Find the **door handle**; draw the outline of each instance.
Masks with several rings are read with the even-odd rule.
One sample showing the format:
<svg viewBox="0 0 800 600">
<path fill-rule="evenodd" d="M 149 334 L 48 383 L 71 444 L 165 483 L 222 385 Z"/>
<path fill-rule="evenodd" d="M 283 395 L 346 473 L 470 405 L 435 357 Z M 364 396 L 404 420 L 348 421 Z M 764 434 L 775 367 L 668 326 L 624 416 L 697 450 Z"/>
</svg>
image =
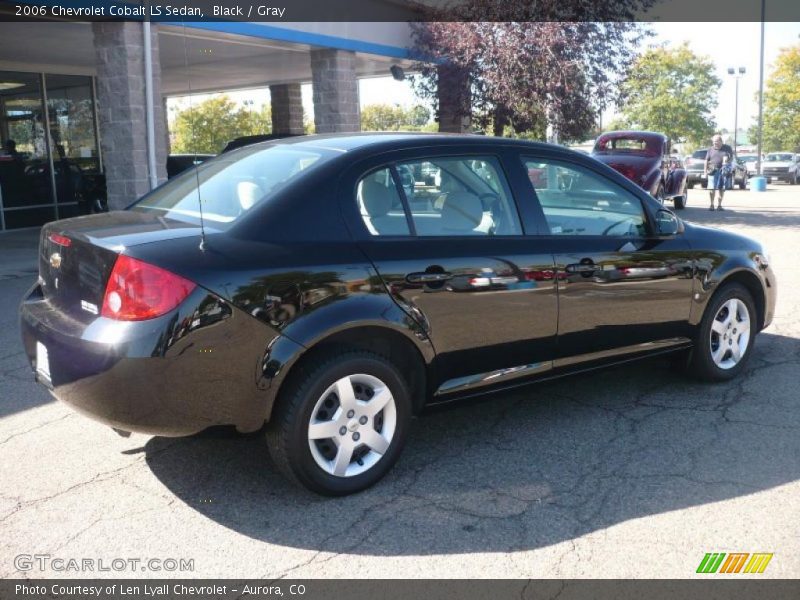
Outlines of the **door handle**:
<svg viewBox="0 0 800 600">
<path fill-rule="evenodd" d="M 580 263 L 576 263 L 574 264 L 569 264 L 565 267 L 565 271 L 569 273 L 593 273 L 598 270 L 598 266 L 592 263 L 588 264 Z"/>
<path fill-rule="evenodd" d="M 452 274 L 447 272 L 434 273 L 426 272 L 414 272 L 416 273 L 411 273 L 406 276 L 406 281 L 410 283 L 430 283 L 446 281 L 452 278 Z"/>
</svg>

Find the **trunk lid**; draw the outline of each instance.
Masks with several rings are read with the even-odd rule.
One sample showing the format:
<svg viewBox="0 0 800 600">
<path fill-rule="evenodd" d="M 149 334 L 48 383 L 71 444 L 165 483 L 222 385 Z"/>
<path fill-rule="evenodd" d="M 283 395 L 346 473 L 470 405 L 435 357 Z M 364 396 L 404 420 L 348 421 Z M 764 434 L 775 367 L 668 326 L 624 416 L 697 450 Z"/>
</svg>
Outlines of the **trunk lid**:
<svg viewBox="0 0 800 600">
<path fill-rule="evenodd" d="M 120 211 L 51 222 L 41 229 L 39 249 L 39 274 L 44 298 L 57 308 L 80 322 L 88 323 L 98 315 L 102 307 L 107 282 L 118 256 L 129 247 L 170 238 L 199 235 L 199 227 L 141 212 Z"/>
</svg>

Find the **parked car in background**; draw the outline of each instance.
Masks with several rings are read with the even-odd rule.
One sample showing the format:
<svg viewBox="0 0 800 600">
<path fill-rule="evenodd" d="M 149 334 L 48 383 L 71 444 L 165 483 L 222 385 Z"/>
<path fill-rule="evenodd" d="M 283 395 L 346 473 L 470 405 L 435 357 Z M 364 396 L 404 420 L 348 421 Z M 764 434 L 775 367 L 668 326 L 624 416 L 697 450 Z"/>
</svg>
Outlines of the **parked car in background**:
<svg viewBox="0 0 800 600">
<path fill-rule="evenodd" d="M 702 187 L 706 187 L 707 183 L 707 176 L 704 175 L 705 165 L 705 161 L 708 150 L 707 148 L 696 151 L 690 156 L 685 159 L 685 164 L 687 175 L 688 186 L 693 188 L 699 183 Z M 749 177 L 746 163 L 737 157 L 734 157 L 732 177 L 727 181 L 726 188 L 729 190 L 736 186 L 743 190 L 746 189 Z"/>
<path fill-rule="evenodd" d="M 675 157 L 671 161 L 670 150 L 670 140 L 665 134 L 643 131 L 617 131 L 600 134 L 591 153 L 593 157 L 616 170 L 648 192 L 661 203 L 667 200 L 673 201 L 675 209 L 684 209 L 687 198 L 687 185 L 686 172 Z"/>
<path fill-rule="evenodd" d="M 196 166 L 215 156 L 212 154 L 172 154 L 167 157 L 166 171 L 168 179 L 172 178 L 193 166 Z"/>
<path fill-rule="evenodd" d="M 770 181 L 783 181 L 792 185 L 796 185 L 800 179 L 800 173 L 798 173 L 798 155 L 793 153 L 785 152 L 774 152 L 767 154 L 762 162 L 762 174 Z"/>
<path fill-rule="evenodd" d="M 698 183 L 704 186 L 706 185 L 706 177 L 703 176 L 705 168 L 704 164 L 707 153 L 707 149 L 700 149 L 702 150 L 697 150 L 685 159 L 684 163 L 687 174 L 687 183 L 689 187 L 695 187 Z"/>
<path fill-rule="evenodd" d="M 262 142 L 273 141 L 291 137 L 303 136 L 305 134 L 278 134 L 272 133 L 270 134 L 258 134 L 238 137 L 228 142 L 221 152 L 221 154 L 224 154 L 238 148 Z"/>
<path fill-rule="evenodd" d="M 747 172 L 748 178 L 753 177 L 757 175 L 758 159 L 758 154 L 740 154 L 738 157 L 740 161 L 744 163 Z"/>
<path fill-rule="evenodd" d="M 275 464 L 288 477 L 321 494 L 342 495 L 365 489 L 387 474 L 408 439 L 412 417 L 429 405 L 506 389 L 535 381 L 669 352 L 701 381 L 728 381 L 743 372 L 757 335 L 773 318 L 777 285 L 761 244 L 735 233 L 685 223 L 640 187 L 595 159 L 557 146 L 504 138 L 396 133 L 316 136 L 253 145 L 198 165 L 195 177 L 175 177 L 125 210 L 47 223 L 40 232 L 39 278 L 21 301 L 20 320 L 24 350 L 35 378 L 62 401 L 118 430 L 169 436 L 189 435 L 215 425 L 231 425 L 243 432 L 256 432 L 267 422 L 266 441 Z M 439 170 L 439 185 L 415 181 L 408 190 L 398 172 L 415 173 L 424 162 Z"/>
</svg>

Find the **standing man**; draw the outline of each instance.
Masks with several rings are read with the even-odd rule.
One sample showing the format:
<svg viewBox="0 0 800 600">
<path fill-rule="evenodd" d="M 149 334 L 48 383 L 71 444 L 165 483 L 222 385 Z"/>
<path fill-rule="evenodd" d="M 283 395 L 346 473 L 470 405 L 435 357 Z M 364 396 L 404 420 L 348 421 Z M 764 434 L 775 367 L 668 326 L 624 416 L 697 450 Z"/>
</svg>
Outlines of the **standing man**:
<svg viewBox="0 0 800 600">
<path fill-rule="evenodd" d="M 722 203 L 726 182 L 726 178 L 723 173 L 723 163 L 733 164 L 733 149 L 728 145 L 722 143 L 722 136 L 716 133 L 712 138 L 712 145 L 707 152 L 704 167 L 704 176 L 707 177 L 707 186 L 710 196 L 710 205 L 709 210 L 714 210 L 714 201 L 715 191 L 718 191 L 717 210 L 723 210 Z"/>
</svg>

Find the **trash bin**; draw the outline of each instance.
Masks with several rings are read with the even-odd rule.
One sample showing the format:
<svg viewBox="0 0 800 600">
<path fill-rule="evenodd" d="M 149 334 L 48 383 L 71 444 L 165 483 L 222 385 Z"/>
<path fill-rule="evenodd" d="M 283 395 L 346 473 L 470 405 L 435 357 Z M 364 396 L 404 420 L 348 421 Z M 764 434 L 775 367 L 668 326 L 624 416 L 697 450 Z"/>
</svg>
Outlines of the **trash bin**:
<svg viewBox="0 0 800 600">
<path fill-rule="evenodd" d="M 767 182 L 765 177 L 761 176 L 757 176 L 750 179 L 750 183 L 751 191 L 756 192 L 762 192 L 766 191 L 766 184 Z"/>
</svg>

